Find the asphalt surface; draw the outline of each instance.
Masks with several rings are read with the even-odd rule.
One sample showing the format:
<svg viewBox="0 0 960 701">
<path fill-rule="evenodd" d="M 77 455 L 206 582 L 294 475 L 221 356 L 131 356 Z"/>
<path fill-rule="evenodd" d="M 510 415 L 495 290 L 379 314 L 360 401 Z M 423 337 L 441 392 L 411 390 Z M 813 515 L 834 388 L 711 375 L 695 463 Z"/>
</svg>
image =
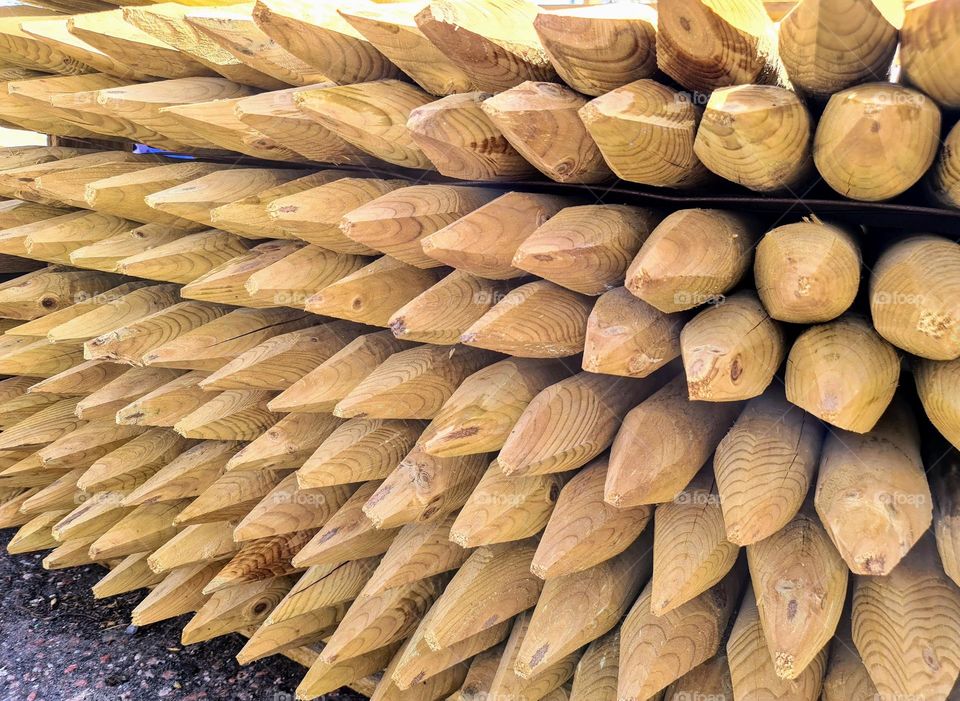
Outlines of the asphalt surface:
<svg viewBox="0 0 960 701">
<path fill-rule="evenodd" d="M 0 530 L 0 701 L 294 701 L 293 691 L 306 669 L 279 655 L 241 667 L 233 659 L 245 639 L 234 634 L 184 648 L 180 643 L 180 631 L 190 615 L 137 629 L 128 626 L 130 610 L 146 595 L 144 590 L 100 601 L 94 599 L 90 589 L 107 571 L 95 565 L 48 572 L 41 567 L 42 554 L 9 556 L 5 549 L 13 530 Z M 353 701 L 365 698 L 348 690 L 322 697 L 327 701 Z"/>
</svg>

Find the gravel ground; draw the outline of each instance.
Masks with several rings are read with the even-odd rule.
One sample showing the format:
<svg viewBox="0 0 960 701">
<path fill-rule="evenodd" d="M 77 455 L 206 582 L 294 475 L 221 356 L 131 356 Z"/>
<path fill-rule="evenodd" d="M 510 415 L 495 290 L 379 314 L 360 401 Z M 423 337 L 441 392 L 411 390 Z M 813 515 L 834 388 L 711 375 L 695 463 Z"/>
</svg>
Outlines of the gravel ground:
<svg viewBox="0 0 960 701">
<path fill-rule="evenodd" d="M 101 601 L 95 600 L 89 588 L 107 571 L 94 566 L 48 572 L 41 567 L 42 554 L 6 555 L 6 545 L 14 531 L 0 531 L 0 662 L 0 701 L 274 701 L 294 701 L 293 691 L 305 670 L 299 665 L 279 655 L 241 667 L 233 659 L 245 640 L 239 635 L 224 636 L 205 643 L 184 647 L 180 645 L 180 631 L 190 615 L 139 629 L 127 628 L 130 611 L 145 596 L 143 591 Z M 355 701 L 365 698 L 347 690 L 322 697 L 326 701 Z"/>
</svg>

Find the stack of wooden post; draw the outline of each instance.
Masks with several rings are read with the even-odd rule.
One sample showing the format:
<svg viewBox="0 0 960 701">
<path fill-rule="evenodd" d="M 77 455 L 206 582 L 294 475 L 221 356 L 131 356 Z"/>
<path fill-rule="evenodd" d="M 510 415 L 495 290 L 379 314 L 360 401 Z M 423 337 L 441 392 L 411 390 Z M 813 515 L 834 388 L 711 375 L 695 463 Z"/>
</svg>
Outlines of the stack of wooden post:
<svg viewBox="0 0 960 701">
<path fill-rule="evenodd" d="M 759 0 L 668 0 L 657 9 L 628 3 L 545 12 L 522 0 L 442 0 L 380 4 L 263 0 L 247 5 L 140 4 L 121 8 L 91 0 L 84 14 L 20 7 L 0 14 L 0 121 L 57 136 L 56 146 L 0 150 L 0 440 L 0 527 L 17 527 L 9 552 L 44 551 L 47 569 L 101 563 L 110 570 L 93 589 L 98 598 L 146 589 L 131 621 L 140 626 L 192 612 L 182 634 L 185 645 L 236 632 L 249 636 L 239 663 L 284 653 L 309 667 L 296 692 L 307 700 L 347 684 L 376 699 L 578 701 L 956 698 L 960 656 L 960 246 L 948 232 L 868 230 L 853 221 L 692 208 L 658 209 L 641 196 L 608 204 L 601 195 L 612 179 L 709 192 L 722 177 L 758 191 L 803 195 L 819 176 L 842 195 L 869 202 L 922 191 L 946 207 L 960 204 L 960 131 L 952 129 L 941 148 L 941 111 L 960 107 L 960 2 L 924 0 L 904 11 L 898 0 L 802 0 L 775 26 Z M 898 44 L 904 85 L 884 82 Z M 195 157 L 132 153 L 131 141 Z M 542 178 L 583 186 L 551 189 Z"/>
</svg>

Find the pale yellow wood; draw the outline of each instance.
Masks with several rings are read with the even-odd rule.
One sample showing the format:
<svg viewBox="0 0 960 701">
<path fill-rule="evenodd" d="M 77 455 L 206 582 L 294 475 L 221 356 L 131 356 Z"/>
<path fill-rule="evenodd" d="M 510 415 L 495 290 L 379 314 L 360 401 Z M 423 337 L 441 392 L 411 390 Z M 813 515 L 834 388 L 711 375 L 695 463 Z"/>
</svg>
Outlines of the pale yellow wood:
<svg viewBox="0 0 960 701">
<path fill-rule="evenodd" d="M 956 25 L 956 8 L 946 1 L 908 3 L 900 33 L 901 45 L 900 61 L 905 80 L 936 100 L 946 108 L 955 108 L 960 105 L 960 93 L 956 81 L 956 56 L 951 47 Z M 936 27 L 943 27 L 942 31 L 937 31 Z"/>
</svg>

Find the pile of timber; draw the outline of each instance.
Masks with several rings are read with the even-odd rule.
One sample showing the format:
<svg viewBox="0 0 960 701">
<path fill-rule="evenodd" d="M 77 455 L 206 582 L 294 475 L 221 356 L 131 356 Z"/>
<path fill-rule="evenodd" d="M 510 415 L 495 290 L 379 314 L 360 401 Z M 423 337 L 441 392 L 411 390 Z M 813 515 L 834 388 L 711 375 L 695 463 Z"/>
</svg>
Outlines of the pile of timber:
<svg viewBox="0 0 960 701">
<path fill-rule="evenodd" d="M 53 134 L 62 145 L 0 150 L 0 356 L 0 528 L 14 528 L 12 554 L 44 551 L 48 570 L 97 563 L 110 569 L 93 590 L 98 598 L 144 589 L 131 621 L 138 626 L 185 615 L 184 645 L 241 632 L 240 664 L 282 653 L 308 666 L 297 695 L 310 700 L 347 684 L 376 700 L 546 701 L 949 699 L 960 693 L 960 246 L 945 233 L 864 228 L 852 221 L 697 208 L 657 209 L 640 200 L 607 204 L 596 196 L 612 178 L 703 191 L 724 178 L 758 191 L 803 193 L 818 176 L 853 200 L 883 200 L 922 186 L 941 206 L 960 203 L 960 131 L 953 129 L 941 148 L 941 110 L 960 107 L 958 2 L 927 0 L 907 9 L 869 0 L 803 0 L 775 26 L 760 1 L 670 0 L 657 9 L 631 4 L 543 12 L 522 0 L 460 0 L 348 6 L 273 0 L 217 8 L 169 3 L 113 8 L 92 0 L 87 15 L 20 7 L 0 17 L 1 122 Z M 897 47 L 905 85 L 883 82 Z M 195 157 L 132 153 L 131 141 Z M 541 176 L 584 188 L 549 189 Z"/>
</svg>

